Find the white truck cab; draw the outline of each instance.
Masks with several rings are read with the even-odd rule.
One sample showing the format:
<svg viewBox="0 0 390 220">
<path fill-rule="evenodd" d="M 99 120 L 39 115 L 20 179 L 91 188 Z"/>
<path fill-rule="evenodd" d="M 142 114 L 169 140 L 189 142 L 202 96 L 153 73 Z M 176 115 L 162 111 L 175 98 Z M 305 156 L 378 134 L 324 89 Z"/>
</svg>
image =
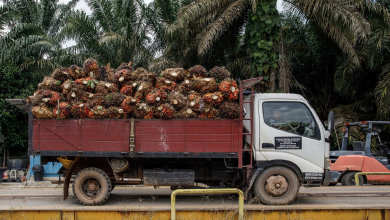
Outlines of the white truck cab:
<svg viewBox="0 0 390 220">
<path fill-rule="evenodd" d="M 243 124 L 245 133 L 253 131 L 252 141 L 249 135 L 245 136 L 245 145 L 249 147 L 252 142 L 253 154 L 257 169 L 263 169 L 275 165 L 284 165 L 288 168 L 294 170 L 298 177 L 300 184 L 321 185 L 328 185 L 330 180 L 330 162 L 329 157 L 330 145 L 329 141 L 330 131 L 326 130 L 320 120 L 316 113 L 305 98 L 297 94 L 274 93 L 248 95 L 244 100 L 244 118 L 248 118 L 253 117 L 253 128 L 249 120 L 244 120 Z M 253 109 L 250 103 L 245 103 L 253 99 Z M 286 181 L 281 179 L 280 182 Z M 252 108 L 254 112 L 251 112 Z"/>
</svg>

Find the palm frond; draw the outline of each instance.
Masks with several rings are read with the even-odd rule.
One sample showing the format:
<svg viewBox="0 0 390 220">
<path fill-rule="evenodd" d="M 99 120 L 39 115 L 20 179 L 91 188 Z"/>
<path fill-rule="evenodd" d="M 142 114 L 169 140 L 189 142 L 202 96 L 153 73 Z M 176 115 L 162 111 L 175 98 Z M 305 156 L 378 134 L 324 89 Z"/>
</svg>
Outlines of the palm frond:
<svg viewBox="0 0 390 220">
<path fill-rule="evenodd" d="M 198 46 L 198 53 L 201 55 L 205 54 L 207 50 L 211 48 L 213 44 L 229 27 L 236 19 L 238 19 L 247 12 L 248 4 L 247 0 L 239 0 L 234 2 L 225 9 L 221 15 L 220 15 L 200 34 L 200 38 Z"/>
</svg>

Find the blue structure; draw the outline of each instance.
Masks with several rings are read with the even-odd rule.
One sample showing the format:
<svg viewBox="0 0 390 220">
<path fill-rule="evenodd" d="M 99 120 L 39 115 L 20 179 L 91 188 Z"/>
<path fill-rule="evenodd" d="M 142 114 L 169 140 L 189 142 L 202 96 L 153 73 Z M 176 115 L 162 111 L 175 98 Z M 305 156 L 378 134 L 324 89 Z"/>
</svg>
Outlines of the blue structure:
<svg viewBox="0 0 390 220">
<path fill-rule="evenodd" d="M 62 166 L 63 165 L 59 162 L 49 162 L 45 165 L 43 165 L 44 169 L 44 173 L 43 177 L 58 177 L 58 175 L 57 173 Z M 41 156 L 37 155 L 35 156 L 31 155 L 30 158 L 30 175 L 34 175 L 34 173 L 31 169 L 34 165 L 41 164 Z"/>
</svg>

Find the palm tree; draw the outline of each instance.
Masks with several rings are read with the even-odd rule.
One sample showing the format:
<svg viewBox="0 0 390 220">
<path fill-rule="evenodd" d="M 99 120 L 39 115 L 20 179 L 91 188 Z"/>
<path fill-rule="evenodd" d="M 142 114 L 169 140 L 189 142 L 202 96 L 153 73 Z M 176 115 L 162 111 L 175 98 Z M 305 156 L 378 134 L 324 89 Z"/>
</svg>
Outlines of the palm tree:
<svg viewBox="0 0 390 220">
<path fill-rule="evenodd" d="M 389 17 L 387 9 L 372 1 L 360 0 L 284 0 L 285 9 L 297 15 L 302 19 L 317 26 L 319 30 L 337 44 L 346 57 L 346 61 L 340 70 L 352 72 L 361 67 L 364 60 L 364 55 L 358 50 L 357 45 L 368 41 L 371 31 L 369 19 L 379 17 L 384 25 L 389 26 Z M 249 16 L 248 22 L 242 23 L 244 28 L 249 26 L 252 27 L 256 25 L 263 26 L 270 22 L 269 20 L 260 21 L 259 16 L 255 17 L 259 9 L 262 14 L 268 14 L 270 8 L 266 5 L 268 1 L 244 0 L 200 0 L 181 8 L 178 13 L 177 19 L 173 24 L 169 26 L 168 31 L 171 37 L 177 39 L 172 45 L 179 45 L 176 49 L 182 51 L 181 57 L 186 57 L 187 53 L 195 48 L 198 57 L 202 57 L 210 51 L 220 41 L 222 36 L 227 32 L 231 31 L 231 28 L 237 25 L 236 21 L 239 21 Z M 261 48 L 267 43 L 275 48 L 276 44 L 273 45 L 267 41 L 271 33 L 265 34 L 260 38 L 255 33 L 247 35 L 247 42 L 254 42 Z M 256 51 L 249 51 L 249 62 L 252 63 L 256 61 L 257 57 Z M 237 29 L 235 36 L 242 34 L 242 29 Z M 270 75 L 272 68 L 267 68 L 268 76 Z M 273 47 L 269 47 L 266 51 L 272 51 Z M 269 1 L 274 5 L 277 1 Z M 277 34 L 273 34 L 275 42 Z M 276 58 L 274 57 L 272 62 L 275 62 Z M 273 29 L 274 33 L 278 29 Z M 275 17 L 280 15 L 273 14 Z M 271 67 L 275 67 L 274 63 Z"/>
<path fill-rule="evenodd" d="M 17 65 L 32 72 L 38 73 L 40 75 L 45 75 L 53 69 L 59 66 L 53 59 L 57 54 L 61 52 L 61 45 L 57 35 L 58 32 L 63 25 L 63 19 L 70 11 L 74 7 L 78 0 L 73 0 L 67 4 L 59 4 L 57 0 L 44 0 L 40 1 L 26 0 L 5 0 L 4 4 L 1 8 L 0 21 L 1 29 L 12 27 L 9 31 L 3 34 L 0 38 L 0 46 L 2 50 L 0 57 L 0 65 L 7 65 L 12 64 Z"/>
<path fill-rule="evenodd" d="M 66 49 L 68 53 L 64 58 L 71 59 L 73 63 L 81 63 L 85 58 L 94 57 L 99 63 L 104 64 L 109 63 L 113 66 L 117 66 L 124 62 L 132 61 L 137 66 L 146 66 L 149 61 L 152 57 L 152 53 L 150 50 L 151 39 L 148 35 L 148 29 L 145 22 L 145 12 L 141 9 L 146 7 L 142 1 L 126 0 L 88 0 L 86 1 L 92 12 L 91 16 L 82 11 L 76 11 L 67 17 L 65 26 L 61 33 L 62 38 L 65 40 L 71 39 L 75 40 L 77 44 Z"/>
</svg>

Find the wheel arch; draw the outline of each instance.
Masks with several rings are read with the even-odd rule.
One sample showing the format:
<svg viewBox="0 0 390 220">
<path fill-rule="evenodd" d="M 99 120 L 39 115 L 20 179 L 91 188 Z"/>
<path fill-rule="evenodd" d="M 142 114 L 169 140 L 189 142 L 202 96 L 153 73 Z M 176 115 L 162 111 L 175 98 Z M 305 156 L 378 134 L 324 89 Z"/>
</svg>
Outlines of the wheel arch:
<svg viewBox="0 0 390 220">
<path fill-rule="evenodd" d="M 245 189 L 244 187 L 244 192 L 245 200 L 247 197 L 247 193 L 251 190 L 254 183 L 258 175 L 264 170 L 270 167 L 275 166 L 281 166 L 286 167 L 294 171 L 298 178 L 300 182 L 304 181 L 302 173 L 299 167 L 295 164 L 289 161 L 281 160 L 273 160 L 271 161 L 257 161 L 255 170 L 251 173 L 251 175 L 248 180 Z"/>
<path fill-rule="evenodd" d="M 297 165 L 290 161 L 282 160 L 274 160 L 270 161 L 257 161 L 256 164 L 257 168 L 259 168 L 263 170 L 269 167 L 274 166 L 283 166 L 291 169 L 295 172 L 298 177 L 299 181 L 302 182 L 304 181 L 303 175 L 300 169 Z"/>
</svg>

